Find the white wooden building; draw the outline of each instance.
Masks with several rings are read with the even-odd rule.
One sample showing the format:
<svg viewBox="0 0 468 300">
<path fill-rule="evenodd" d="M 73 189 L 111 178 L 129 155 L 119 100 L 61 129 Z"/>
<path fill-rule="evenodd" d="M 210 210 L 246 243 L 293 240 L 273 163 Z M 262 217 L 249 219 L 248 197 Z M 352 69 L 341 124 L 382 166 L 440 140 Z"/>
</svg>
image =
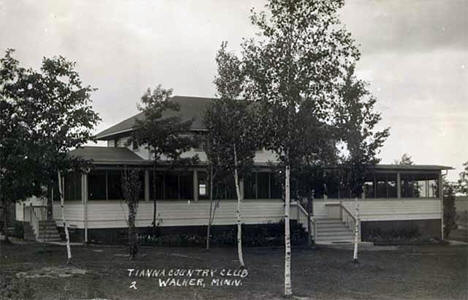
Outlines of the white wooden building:
<svg viewBox="0 0 468 300">
<path fill-rule="evenodd" d="M 128 140 L 136 121 L 144 116 L 140 113 L 105 130 L 97 135 L 96 139 L 107 141 L 107 147 L 85 147 L 73 150 L 71 154 L 92 161 L 94 168 L 83 174 L 70 173 L 65 178 L 65 218 L 71 227 L 83 241 L 91 241 L 100 238 L 94 233 L 127 228 L 128 213 L 121 191 L 121 177 L 123 168 L 136 167 L 141 169 L 141 182 L 143 187 L 136 220 L 137 227 L 145 228 L 153 226 L 154 197 L 157 204 L 156 223 L 162 228 L 178 226 L 207 226 L 209 213 L 208 186 L 206 168 L 206 157 L 202 146 L 185 153 L 185 158 L 197 154 L 201 162 L 188 168 L 168 170 L 160 167 L 154 172 L 152 158 L 148 149 L 128 144 Z M 443 238 L 442 221 L 442 196 L 440 190 L 442 174 L 451 167 L 428 165 L 377 165 L 370 170 L 364 195 L 359 200 L 359 220 L 363 232 L 379 228 L 412 226 L 433 237 Z M 256 168 L 251 177 L 242 184 L 243 201 L 241 208 L 243 224 L 268 224 L 280 222 L 285 214 L 280 185 L 269 166 L 275 163 L 275 156 L 270 151 L 258 150 L 255 158 Z M 330 183 L 325 189 L 317 191 L 312 210 L 312 234 L 316 242 L 337 242 L 351 239 L 351 228 L 356 220 L 356 204 L 354 199 L 346 198 L 338 187 Z M 204 111 L 211 98 L 176 97 L 171 100 L 180 104 L 180 115 L 183 120 L 193 119 L 191 132 L 202 137 L 206 130 L 201 120 Z M 36 236 L 40 236 L 41 220 L 45 218 L 45 199 L 35 199 L 17 204 L 16 219 L 30 224 Z M 234 189 L 228 187 L 215 195 L 220 199 L 213 225 L 228 225 L 235 224 L 236 203 Z M 290 216 L 307 229 L 307 213 L 300 201 L 293 199 Z M 53 211 L 57 227 L 63 227 L 62 218 L 59 202 L 55 202 Z M 334 171 L 329 169 L 328 174 L 333 177 Z M 153 179 L 158 187 L 153 191 Z"/>
</svg>

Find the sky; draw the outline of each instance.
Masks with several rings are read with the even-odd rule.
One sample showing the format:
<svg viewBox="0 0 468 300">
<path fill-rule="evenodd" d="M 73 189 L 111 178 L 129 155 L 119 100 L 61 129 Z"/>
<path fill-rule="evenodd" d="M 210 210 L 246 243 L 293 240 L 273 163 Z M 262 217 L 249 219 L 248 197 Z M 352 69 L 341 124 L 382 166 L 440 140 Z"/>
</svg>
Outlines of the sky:
<svg viewBox="0 0 468 300">
<path fill-rule="evenodd" d="M 144 91 L 159 84 L 166 88 L 172 88 L 175 95 L 213 97 L 216 93 L 213 81 L 216 71 L 215 55 L 222 41 L 228 41 L 230 50 L 239 51 L 242 39 L 254 36 L 256 30 L 249 22 L 250 9 L 263 10 L 264 0 L 146 0 L 100 0 L 41 1 L 29 0 L 0 0 L 0 53 L 9 48 L 16 48 L 16 57 L 24 66 L 39 68 L 42 58 L 61 55 L 75 62 L 82 81 L 98 89 L 92 96 L 93 106 L 103 121 L 95 128 L 98 132 L 138 112 L 136 105 Z M 416 164 L 434 164 L 451 166 L 456 169 L 449 172 L 449 180 L 455 180 L 462 169 L 462 163 L 468 160 L 468 17 L 468 0 L 348 0 L 340 13 L 340 18 L 359 45 L 362 55 L 357 67 L 359 77 L 369 82 L 369 88 L 377 99 L 376 109 L 382 113 L 381 128 L 390 127 L 390 135 L 379 155 L 383 163 L 391 163 L 407 152 Z"/>
</svg>

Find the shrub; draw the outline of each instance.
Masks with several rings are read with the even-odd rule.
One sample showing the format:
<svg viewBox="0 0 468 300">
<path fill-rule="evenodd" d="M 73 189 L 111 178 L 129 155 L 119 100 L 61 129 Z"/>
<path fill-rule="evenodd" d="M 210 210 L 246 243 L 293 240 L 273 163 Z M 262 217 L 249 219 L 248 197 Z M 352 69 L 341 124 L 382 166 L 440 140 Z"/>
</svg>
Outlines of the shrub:
<svg viewBox="0 0 468 300">
<path fill-rule="evenodd" d="M 14 229 L 13 236 L 17 237 L 18 238 L 23 238 L 24 236 L 24 226 L 22 222 L 16 221 L 14 223 Z"/>
<path fill-rule="evenodd" d="M 444 225 L 444 238 L 448 238 L 452 229 L 457 229 L 456 220 L 456 215 L 455 198 L 454 187 L 449 183 L 444 183 L 443 204 L 443 209 L 444 219 L 443 217 Z"/>
</svg>

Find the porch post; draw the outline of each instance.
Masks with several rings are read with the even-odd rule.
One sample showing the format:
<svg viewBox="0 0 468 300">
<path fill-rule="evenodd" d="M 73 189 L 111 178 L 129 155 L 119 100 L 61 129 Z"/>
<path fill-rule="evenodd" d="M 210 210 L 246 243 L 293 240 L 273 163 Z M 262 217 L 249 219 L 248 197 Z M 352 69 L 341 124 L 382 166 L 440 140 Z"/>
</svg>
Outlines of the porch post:
<svg viewBox="0 0 468 300">
<path fill-rule="evenodd" d="M 150 199 L 150 181 L 149 170 L 146 169 L 145 171 L 144 184 L 144 200 L 148 202 Z"/>
<path fill-rule="evenodd" d="M 441 240 L 444 240 L 444 214 L 443 195 L 443 186 L 442 175 L 442 171 L 439 172 L 438 185 L 438 194 L 440 201 L 440 206 L 441 224 Z"/>
<path fill-rule="evenodd" d="M 87 173 L 83 173 L 82 175 L 81 182 L 81 192 L 83 208 L 84 222 L 84 239 L 85 243 L 88 243 L 88 205 L 87 207 L 88 199 L 88 178 Z"/>
<path fill-rule="evenodd" d="M 397 198 L 400 199 L 401 197 L 401 183 L 400 172 L 397 172 Z"/>
<path fill-rule="evenodd" d="M 195 168 L 195 170 L 193 170 L 193 199 L 194 201 L 198 201 L 199 200 L 198 189 L 198 172 Z"/>
</svg>

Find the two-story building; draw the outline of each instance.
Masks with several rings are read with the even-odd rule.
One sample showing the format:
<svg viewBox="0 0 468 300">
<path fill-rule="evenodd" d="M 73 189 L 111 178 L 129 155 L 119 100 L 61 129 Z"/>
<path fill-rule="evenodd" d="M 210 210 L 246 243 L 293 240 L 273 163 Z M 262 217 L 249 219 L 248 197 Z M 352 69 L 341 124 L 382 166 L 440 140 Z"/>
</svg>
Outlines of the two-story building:
<svg viewBox="0 0 468 300">
<path fill-rule="evenodd" d="M 206 226 L 209 218 L 209 193 L 206 158 L 202 145 L 183 154 L 184 158 L 198 155 L 200 162 L 189 167 L 168 169 L 161 166 L 154 170 L 152 155 L 145 146 L 138 147 L 128 143 L 130 134 L 135 128 L 136 120 L 144 118 L 144 113 L 139 113 L 97 134 L 96 139 L 107 142 L 107 147 L 85 147 L 73 150 L 70 154 L 92 161 L 93 167 L 87 174 L 70 173 L 65 176 L 65 218 L 77 237 L 86 242 L 100 240 L 112 234 L 126 234 L 128 211 L 122 196 L 121 185 L 122 169 L 136 167 L 142 171 L 140 177 L 142 188 L 136 221 L 136 226 L 140 228 L 152 227 L 155 198 L 157 203 L 156 224 L 162 228 Z M 385 230 L 407 228 L 416 228 L 421 234 L 443 239 L 443 216 L 441 187 L 443 173 L 451 167 L 428 165 L 378 165 L 371 168 L 366 183 L 365 193 L 359 200 L 359 220 L 364 241 L 372 230 Z M 269 151 L 258 150 L 255 157 L 255 171 L 242 185 L 243 200 L 241 210 L 243 224 L 262 224 L 277 223 L 284 219 L 284 205 L 280 183 L 270 167 L 275 164 L 275 155 Z M 331 178 L 325 189 L 318 189 L 313 203 L 312 226 L 311 234 L 317 243 L 350 241 L 352 237 L 352 228 L 356 218 L 356 202 L 342 192 L 338 180 L 333 180 L 337 170 L 328 169 L 326 178 Z M 171 99 L 180 105 L 179 117 L 183 120 L 193 120 L 190 130 L 192 134 L 202 136 L 206 130 L 202 120 L 204 111 L 212 99 L 176 96 Z M 213 194 L 216 199 L 220 199 L 213 225 L 234 225 L 236 218 L 236 197 L 233 187 L 227 186 Z M 17 219 L 30 224 L 37 238 L 47 238 L 41 231 L 40 221 L 45 218 L 44 203 L 36 201 L 34 205 L 27 203 L 17 205 Z M 291 217 L 307 229 L 307 213 L 300 201 L 292 200 Z M 57 227 L 63 227 L 62 216 L 59 202 L 54 203 L 54 213 Z"/>
</svg>

